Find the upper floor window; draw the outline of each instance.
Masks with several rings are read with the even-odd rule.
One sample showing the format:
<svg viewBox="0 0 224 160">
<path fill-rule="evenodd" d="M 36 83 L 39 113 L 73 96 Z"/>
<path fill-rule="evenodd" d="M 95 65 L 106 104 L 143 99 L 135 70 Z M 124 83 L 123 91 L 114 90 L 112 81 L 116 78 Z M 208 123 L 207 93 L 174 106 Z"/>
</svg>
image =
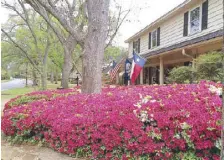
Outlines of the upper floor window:
<svg viewBox="0 0 224 160">
<path fill-rule="evenodd" d="M 188 36 L 189 34 L 191 35 L 206 29 L 208 28 L 208 6 L 209 1 L 207 0 L 205 0 L 201 5 L 191 10 L 186 12 L 184 15 L 184 23 L 183 32 L 183 36 Z"/>
<path fill-rule="evenodd" d="M 160 27 L 158 28 L 152 32 L 149 33 L 149 40 L 148 49 L 155 48 L 153 47 L 160 46 Z"/>
<path fill-rule="evenodd" d="M 156 46 L 157 46 L 157 30 L 156 30 L 152 32 L 152 45 L 151 43 L 152 48 Z"/>
<path fill-rule="evenodd" d="M 133 51 L 138 52 L 136 53 L 140 53 L 140 37 L 138 40 L 133 42 Z"/>
<path fill-rule="evenodd" d="M 201 29 L 201 16 L 200 7 L 198 7 L 196 8 L 191 11 L 190 12 L 190 20 L 189 25 L 190 23 L 189 28 L 190 34 L 193 34 L 199 32 Z"/>
</svg>

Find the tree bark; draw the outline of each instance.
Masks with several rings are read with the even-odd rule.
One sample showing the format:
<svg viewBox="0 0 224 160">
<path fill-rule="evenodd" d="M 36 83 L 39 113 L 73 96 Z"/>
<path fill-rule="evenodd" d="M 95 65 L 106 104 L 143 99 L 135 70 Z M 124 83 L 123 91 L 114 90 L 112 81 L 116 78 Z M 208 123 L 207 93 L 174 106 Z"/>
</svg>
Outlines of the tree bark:
<svg viewBox="0 0 224 160">
<path fill-rule="evenodd" d="M 34 68 L 32 73 L 33 75 L 33 86 L 38 86 L 38 84 L 37 75 L 35 70 Z"/>
<path fill-rule="evenodd" d="M 64 60 L 62 74 L 62 80 L 61 82 L 62 88 L 68 88 L 70 72 L 72 68 L 72 55 L 75 47 L 77 43 L 76 42 L 74 38 L 70 35 L 66 40 L 66 44 L 64 46 Z"/>
<path fill-rule="evenodd" d="M 47 63 L 48 57 L 50 46 L 50 42 L 49 37 L 47 37 L 47 41 L 46 46 L 44 51 L 44 55 L 42 63 L 42 67 L 41 82 L 42 86 L 41 88 L 42 90 L 46 90 L 47 88 Z M 49 26 L 47 26 L 47 33 L 49 30 Z"/>
<path fill-rule="evenodd" d="M 101 91 L 102 79 L 102 64 L 104 52 L 104 49 L 106 45 L 107 32 L 108 28 L 108 22 L 109 18 L 108 14 L 109 8 L 109 0 L 97 0 L 91 1 L 93 0 L 87 0 L 88 18 L 88 32 L 86 40 L 84 45 L 82 73 L 83 78 L 82 89 L 82 93 L 100 93 Z"/>
<path fill-rule="evenodd" d="M 58 84 L 58 72 L 56 70 L 55 75 L 55 84 Z"/>
<path fill-rule="evenodd" d="M 43 70 L 43 73 L 41 75 L 41 90 L 46 90 L 47 88 L 47 79 L 46 75 L 47 75 L 45 70 Z"/>
<path fill-rule="evenodd" d="M 26 80 L 25 85 L 27 88 L 28 86 L 28 63 L 26 63 L 26 77 L 25 82 Z"/>
<path fill-rule="evenodd" d="M 50 80 L 53 85 L 54 79 L 54 73 L 52 71 L 51 74 Z"/>
<path fill-rule="evenodd" d="M 46 52 L 44 57 L 42 67 L 41 82 L 41 88 L 42 90 L 46 90 L 47 88 L 47 63 L 48 53 L 48 49 L 44 52 Z"/>
</svg>

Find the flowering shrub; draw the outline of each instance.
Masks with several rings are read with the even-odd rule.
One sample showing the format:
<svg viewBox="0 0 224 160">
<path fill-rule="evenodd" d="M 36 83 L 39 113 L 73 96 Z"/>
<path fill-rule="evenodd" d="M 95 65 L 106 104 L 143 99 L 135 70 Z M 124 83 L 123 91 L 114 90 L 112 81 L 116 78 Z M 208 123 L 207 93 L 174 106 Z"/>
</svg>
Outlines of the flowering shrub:
<svg viewBox="0 0 224 160">
<path fill-rule="evenodd" d="M 20 105 L 29 103 L 34 101 L 41 100 L 50 100 L 58 96 L 65 96 L 71 94 L 79 93 L 81 91 L 78 89 L 69 89 L 65 90 L 54 90 L 42 91 L 29 93 L 25 95 L 22 95 L 12 99 L 5 104 L 4 110 Z"/>
<path fill-rule="evenodd" d="M 183 159 L 191 157 L 195 159 L 203 158 L 205 160 L 210 159 L 219 160 L 221 128 L 220 124 L 221 114 L 221 98 L 209 89 L 211 85 L 217 88 L 221 86 L 220 84 L 202 82 L 199 84 L 189 84 L 183 85 L 177 84 L 165 86 L 151 86 L 105 87 L 102 93 L 89 95 L 85 94 L 80 94 L 78 89 L 55 91 L 49 91 L 32 93 L 26 96 L 39 96 L 43 98 L 20 104 L 16 103 L 20 97 L 14 99 L 7 103 L 2 120 L 2 131 L 8 136 L 14 137 L 19 135 L 23 139 L 32 139 L 36 141 L 44 140 L 51 147 L 60 152 L 77 156 L 87 156 L 96 159 L 128 159 L 140 157 L 143 159 Z"/>
</svg>

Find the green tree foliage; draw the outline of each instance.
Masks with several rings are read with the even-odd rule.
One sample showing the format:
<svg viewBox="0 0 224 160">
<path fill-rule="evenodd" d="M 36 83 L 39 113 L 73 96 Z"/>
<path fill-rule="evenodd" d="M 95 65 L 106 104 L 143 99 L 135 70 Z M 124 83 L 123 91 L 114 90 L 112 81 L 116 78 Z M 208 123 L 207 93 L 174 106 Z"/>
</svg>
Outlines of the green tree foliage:
<svg viewBox="0 0 224 160">
<path fill-rule="evenodd" d="M 111 60 L 115 60 L 120 57 L 124 57 L 127 56 L 128 52 L 123 48 L 114 46 L 110 46 L 107 48 L 106 49 L 104 53 L 104 62 L 107 63 L 111 62 Z"/>
<path fill-rule="evenodd" d="M 192 81 L 208 80 L 217 81 L 221 81 L 221 80 L 224 75 L 223 76 L 222 65 L 222 61 L 224 58 L 222 53 L 220 52 L 209 52 L 209 53 L 201 55 L 195 60 L 196 64 L 196 68 L 194 69 L 190 66 L 183 66 L 172 69 L 170 73 L 168 78 L 169 82 L 184 83 L 188 83 Z"/>
<path fill-rule="evenodd" d="M 192 81 L 193 81 L 193 77 L 195 77 L 196 73 L 194 69 L 190 66 L 183 66 L 179 67 L 173 68 L 169 74 L 168 81 L 172 83 L 188 83 Z"/>
<path fill-rule="evenodd" d="M 53 32 L 48 26 L 43 18 L 35 14 L 35 12 L 31 10 L 28 11 L 29 18 L 24 19 L 19 16 L 10 17 L 6 24 L 3 25 L 4 30 L 8 32 L 8 36 L 4 35 L 2 38 L 2 55 L 3 63 L 2 68 L 7 68 L 10 72 L 14 72 L 10 75 L 16 75 L 13 73 L 22 73 L 24 77 L 28 71 L 31 79 L 35 81 L 39 81 L 38 78 L 41 78 L 41 89 L 46 89 L 48 67 L 49 63 L 54 70 L 54 71 L 58 72 L 62 68 L 61 63 L 63 60 L 63 51 L 62 47 L 57 38 Z M 33 76 L 32 72 L 37 72 L 35 78 L 31 78 L 31 76 Z M 30 67 L 27 70 L 27 64 Z M 11 39 L 8 39 L 10 35 Z"/>
<path fill-rule="evenodd" d="M 222 76 L 224 76 L 222 72 L 222 66 L 223 54 L 219 52 L 212 52 L 205 54 L 198 57 L 196 61 L 197 67 L 198 78 L 200 79 L 204 79 L 216 81 L 221 81 Z"/>
<path fill-rule="evenodd" d="M 1 71 L 1 80 L 6 80 L 10 79 L 10 77 L 7 71 L 3 69 Z"/>
<path fill-rule="evenodd" d="M 25 69 L 24 64 L 28 63 L 29 61 L 21 54 L 20 53 L 21 51 L 11 43 L 9 42 L 2 41 L 1 44 L 1 51 L 2 49 L 1 55 L 2 61 L 1 70 L 4 71 L 2 70 L 6 71 L 9 77 L 18 77 L 20 76 L 19 73 L 23 73 Z"/>
</svg>

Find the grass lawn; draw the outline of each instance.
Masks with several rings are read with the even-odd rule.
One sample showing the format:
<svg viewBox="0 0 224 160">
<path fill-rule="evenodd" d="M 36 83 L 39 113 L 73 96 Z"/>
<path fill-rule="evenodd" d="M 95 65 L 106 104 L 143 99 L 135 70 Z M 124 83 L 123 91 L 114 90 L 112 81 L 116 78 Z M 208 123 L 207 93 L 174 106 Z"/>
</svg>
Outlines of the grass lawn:
<svg viewBox="0 0 224 160">
<path fill-rule="evenodd" d="M 16 97 L 16 96 L 28 93 L 34 91 L 34 88 L 30 87 L 27 87 L 23 88 L 19 88 L 7 90 L 1 92 L 1 110 L 3 110 L 4 104 L 11 99 Z"/>
<path fill-rule="evenodd" d="M 30 92 L 36 91 L 40 90 L 36 87 L 26 87 L 22 88 L 19 88 L 7 90 L 1 92 L 1 109 L 3 109 L 5 103 L 11 99 L 17 97 L 19 95 L 21 95 L 26 94 Z M 57 83 L 59 84 L 56 84 L 48 82 L 47 87 L 47 89 L 58 89 L 56 88 L 60 87 L 60 82 Z M 74 84 L 69 84 L 69 87 L 74 87 Z"/>
<path fill-rule="evenodd" d="M 1 83 L 7 82 L 11 80 L 9 79 L 7 80 L 1 80 Z"/>
</svg>

